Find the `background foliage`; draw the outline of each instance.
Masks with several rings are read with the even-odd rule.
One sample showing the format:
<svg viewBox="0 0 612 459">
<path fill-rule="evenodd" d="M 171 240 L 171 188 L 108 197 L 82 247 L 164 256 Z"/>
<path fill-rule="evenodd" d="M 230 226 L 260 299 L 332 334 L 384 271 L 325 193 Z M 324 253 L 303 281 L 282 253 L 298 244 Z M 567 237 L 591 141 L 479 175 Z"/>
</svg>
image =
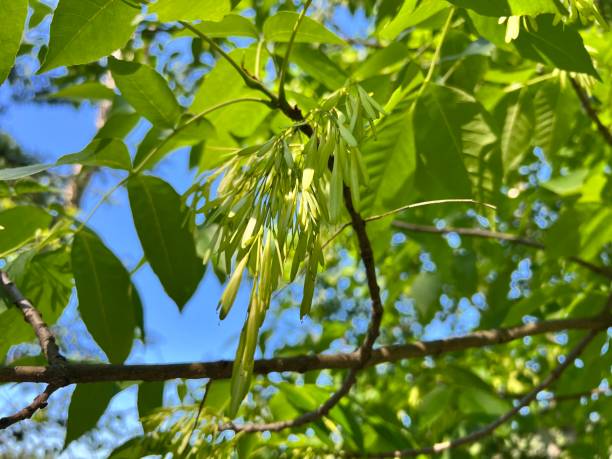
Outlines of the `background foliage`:
<svg viewBox="0 0 612 459">
<path fill-rule="evenodd" d="M 178 457 L 314 457 L 407 450 L 461 437 L 509 411 L 514 401 L 540 383 L 584 332 L 563 331 L 455 353 L 382 364 L 362 369 L 354 389 L 326 414 L 309 424 L 277 432 L 250 433 L 219 429 L 219 422 L 269 422 L 292 419 L 323 404 L 344 379 L 343 371 L 325 370 L 253 376 L 253 358 L 355 350 L 367 330 L 373 295 L 362 246 L 350 228 L 340 232 L 353 217 L 348 201 L 366 221 L 385 310 L 377 346 L 460 336 L 471 331 L 556 319 L 597 316 L 609 300 L 612 237 L 611 174 L 612 36 L 607 23 L 612 3 L 589 0 L 410 0 L 316 1 L 306 11 L 300 2 L 159 0 L 153 3 L 125 0 L 60 0 L 55 8 L 40 0 L 0 0 L 0 81 L 7 80 L 14 97 L 52 104 L 91 101 L 100 105 L 100 129 L 88 146 L 51 164 L 38 164 L 4 135 L 0 142 L 0 254 L 14 283 L 53 326 L 74 293 L 80 318 L 99 349 L 85 356 L 122 365 L 138 340 L 148 343 L 143 317 L 148 311 L 131 279 L 138 267 L 148 263 L 179 310 L 190 300 L 208 268 L 226 285 L 223 295 L 197 307 L 213 308 L 217 302 L 223 319 L 241 290 L 251 297 L 230 380 L 174 381 L 179 402 L 162 404 L 163 382 L 138 384 L 139 434 L 120 447 L 111 440 L 87 442 L 112 398 L 134 384 L 119 381 L 76 385 L 66 418 L 49 419 L 40 411 L 34 421 L 65 424 L 65 447 L 74 442 L 116 458 L 171 453 Z M 609 334 L 604 330 L 558 381 L 491 436 L 445 454 L 455 457 L 610 457 Z M 80 198 L 91 177 L 109 169 L 121 174 L 121 181 L 100 199 L 105 200 L 119 187 L 127 187 L 132 216 L 143 250 L 142 262 L 131 271 L 88 226 L 89 216 L 80 211 Z M 7 301 L 0 303 L 0 359 L 8 366 L 44 363 L 20 312 Z M 183 195 L 156 174 L 156 166 L 171 154 L 187 154 L 196 178 Z M 39 435 L 35 422 L 5 430 L 5 454 L 18 454 L 20 438 Z M 336 25 L 337 14 L 347 11 L 368 20 L 367 37 Z M 135 152 L 129 151 L 124 140 L 143 119 L 151 126 Z M 287 316 L 303 318 L 288 335 L 277 324 Z M 420 201 L 465 200 L 397 211 Z M 74 348 L 60 338 L 60 346 L 71 362 Z M 34 34 L 50 22 L 50 34 Z"/>
</svg>

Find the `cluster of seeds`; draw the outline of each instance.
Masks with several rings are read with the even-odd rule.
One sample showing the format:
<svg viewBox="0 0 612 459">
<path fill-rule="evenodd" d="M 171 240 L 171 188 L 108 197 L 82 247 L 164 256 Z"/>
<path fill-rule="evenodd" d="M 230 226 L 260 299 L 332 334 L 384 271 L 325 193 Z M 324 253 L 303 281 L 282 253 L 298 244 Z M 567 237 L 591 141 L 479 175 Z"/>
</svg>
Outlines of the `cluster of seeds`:
<svg viewBox="0 0 612 459">
<path fill-rule="evenodd" d="M 303 124 L 298 123 L 263 144 L 244 148 L 208 178 L 205 187 L 208 194 L 212 181 L 219 179 L 215 199 L 209 199 L 199 211 L 205 215 L 206 225 L 212 228 L 211 253 L 232 273 L 219 303 L 220 317 L 225 318 L 234 302 L 246 269 L 253 275 L 248 317 L 242 332 L 234 370 L 249 378 L 258 334 L 273 293 L 277 288 L 280 280 L 293 281 L 302 266 L 304 271 L 304 286 L 300 312 L 302 317 L 310 311 L 318 267 L 324 264 L 321 242 L 321 230 L 340 221 L 343 210 L 343 186 L 349 187 L 354 205 L 359 206 L 359 188 L 367 183 L 367 175 L 358 147 L 360 139 L 373 132 L 374 122 L 384 110 L 361 87 L 353 85 L 337 91 L 326 98 L 318 108 L 308 115 L 306 121 L 314 130 L 309 138 L 300 129 Z"/>
</svg>

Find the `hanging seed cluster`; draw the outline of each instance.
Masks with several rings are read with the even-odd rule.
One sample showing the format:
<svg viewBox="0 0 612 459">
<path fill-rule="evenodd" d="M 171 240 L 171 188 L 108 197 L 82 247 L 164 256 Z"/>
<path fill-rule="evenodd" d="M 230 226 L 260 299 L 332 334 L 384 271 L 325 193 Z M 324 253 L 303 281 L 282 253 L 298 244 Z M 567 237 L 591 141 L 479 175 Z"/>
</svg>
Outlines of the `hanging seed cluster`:
<svg viewBox="0 0 612 459">
<path fill-rule="evenodd" d="M 248 147 L 240 151 L 208 180 L 220 178 L 216 198 L 207 202 L 202 210 L 206 217 L 206 225 L 216 225 L 211 242 L 212 252 L 231 274 L 219 304 L 220 318 L 226 317 L 234 302 L 245 271 L 252 273 L 253 279 L 247 320 L 243 328 L 234 367 L 233 396 L 239 403 L 246 394 L 259 330 L 271 299 L 281 279 L 293 281 L 301 267 L 304 272 L 304 286 L 300 312 L 302 317 L 310 311 L 318 267 L 324 264 L 320 235 L 323 227 L 339 222 L 343 214 L 343 186 L 349 186 L 355 206 L 359 206 L 359 187 L 367 183 L 367 175 L 358 146 L 361 138 L 373 131 L 374 121 L 384 111 L 360 86 L 352 86 L 337 91 L 324 100 L 321 106 L 308 115 L 307 121 L 315 130 L 309 139 L 300 130 L 299 123 L 261 145 Z"/>
</svg>

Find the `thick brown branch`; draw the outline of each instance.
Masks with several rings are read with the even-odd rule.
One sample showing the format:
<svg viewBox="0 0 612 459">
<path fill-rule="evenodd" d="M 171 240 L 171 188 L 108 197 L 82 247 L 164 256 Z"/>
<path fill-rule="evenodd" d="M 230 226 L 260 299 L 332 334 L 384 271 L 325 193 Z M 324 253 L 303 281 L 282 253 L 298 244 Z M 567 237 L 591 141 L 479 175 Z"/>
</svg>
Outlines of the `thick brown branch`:
<svg viewBox="0 0 612 459">
<path fill-rule="evenodd" d="M 12 425 L 32 417 L 37 411 L 46 407 L 50 395 L 58 389 L 59 387 L 49 384 L 43 392 L 36 397 L 34 399 L 28 406 L 10 416 L 0 418 L 0 430 L 8 428 Z"/>
<path fill-rule="evenodd" d="M 467 435 L 454 440 L 438 443 L 432 446 L 418 449 L 400 450 L 369 454 L 353 453 L 349 453 L 345 456 L 352 457 L 384 458 L 391 457 L 413 457 L 423 455 L 439 454 L 445 451 L 461 446 L 472 443 L 490 435 L 499 427 L 508 421 L 518 413 L 523 407 L 527 406 L 536 399 L 538 393 L 545 389 L 559 379 L 562 374 L 584 350 L 600 330 L 592 330 L 579 343 L 553 371 L 539 384 L 531 391 L 522 398 L 519 401 L 513 408 L 489 424 Z"/>
<path fill-rule="evenodd" d="M 583 108 L 587 114 L 595 124 L 598 130 L 606 142 L 610 145 L 612 145 L 612 134 L 608 128 L 608 127 L 604 125 L 596 111 L 593 107 L 588 97 L 574 78 L 570 77 L 570 82 L 580 101 Z"/>
<path fill-rule="evenodd" d="M 0 383 L 9 382 L 52 382 L 65 373 L 68 383 L 88 383 L 110 381 L 163 381 L 177 378 L 186 379 L 199 379 L 203 378 L 226 379 L 231 377 L 233 361 L 225 360 L 201 363 L 124 365 L 67 363 L 61 373 L 57 367 L 31 366 L 0 367 Z M 384 363 L 428 356 L 438 356 L 444 354 L 505 343 L 525 337 L 570 330 L 598 330 L 612 326 L 612 315 L 583 318 L 561 319 L 528 324 L 507 328 L 476 331 L 465 336 L 399 345 L 385 346 L 373 350 L 366 366 L 372 366 Z M 256 360 L 254 364 L 254 374 L 265 374 L 281 372 L 305 373 L 309 371 L 350 369 L 361 364 L 359 352 L 347 353 L 310 355 Z"/>
<path fill-rule="evenodd" d="M 397 220 L 392 222 L 393 227 L 403 230 L 413 232 L 436 234 L 443 234 L 456 233 L 463 236 L 500 240 L 515 244 L 531 247 L 542 250 L 545 250 L 545 245 L 531 239 L 526 238 L 507 233 L 498 232 L 476 228 L 460 228 L 452 227 L 438 228 L 434 226 L 416 224 Z M 567 258 L 591 271 L 612 280 L 612 270 L 606 267 L 596 265 L 576 256 L 571 256 Z"/>
<path fill-rule="evenodd" d="M 65 360 L 60 352 L 54 337 L 47 324 L 43 321 L 41 313 L 32 304 L 29 300 L 27 300 L 5 271 L 0 271 L 0 285 L 10 301 L 20 308 L 23 314 L 25 321 L 29 323 L 33 329 L 37 337 L 43 353 L 51 366 L 60 364 L 63 364 Z"/>
</svg>

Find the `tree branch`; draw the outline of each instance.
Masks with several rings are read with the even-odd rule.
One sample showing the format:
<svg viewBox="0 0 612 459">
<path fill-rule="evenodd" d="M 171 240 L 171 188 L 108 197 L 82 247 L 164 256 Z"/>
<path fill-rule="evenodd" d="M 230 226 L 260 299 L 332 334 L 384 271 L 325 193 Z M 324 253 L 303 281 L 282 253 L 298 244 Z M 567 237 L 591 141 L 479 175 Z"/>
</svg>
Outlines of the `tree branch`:
<svg viewBox="0 0 612 459">
<path fill-rule="evenodd" d="M 284 86 L 289 64 L 289 60 L 296 36 L 300 26 L 312 1 L 313 0 L 306 0 L 302 10 L 295 23 L 289 40 L 280 71 L 279 81 L 278 98 L 281 103 L 287 104 Z"/>
<path fill-rule="evenodd" d="M 56 391 L 59 387 L 51 384 L 49 384 L 44 391 L 40 394 L 27 406 L 13 415 L 1 418 L 0 419 L 0 430 L 5 429 L 19 422 L 32 417 L 37 411 L 46 407 L 48 400 L 52 393 Z"/>
<path fill-rule="evenodd" d="M 11 302 L 20 308 L 23 314 L 25 321 L 30 324 L 39 342 L 42 351 L 51 366 L 59 365 L 63 365 L 65 360 L 61 353 L 53 335 L 48 326 L 43 320 L 42 315 L 30 301 L 26 299 L 22 293 L 12 281 L 9 276 L 5 271 L 0 270 L 0 285 Z"/>
<path fill-rule="evenodd" d="M 510 410 L 492 422 L 477 430 L 467 435 L 454 440 L 437 443 L 432 446 L 418 449 L 399 450 L 372 454 L 348 453 L 344 456 L 353 457 L 383 458 L 392 457 L 413 457 L 428 454 L 439 454 L 445 451 L 456 448 L 460 446 L 472 443 L 492 434 L 495 430 L 513 417 L 524 407 L 528 405 L 535 400 L 539 392 L 540 392 L 548 387 L 561 377 L 562 373 L 567 369 L 584 350 L 593 339 L 601 330 L 592 330 L 580 341 L 576 347 L 571 350 L 562 363 L 556 366 L 548 376 L 531 391 L 527 394 Z"/>
<path fill-rule="evenodd" d="M 392 222 L 392 226 L 402 230 L 421 233 L 442 234 L 456 233 L 463 236 L 476 237 L 480 238 L 502 240 L 515 244 L 527 246 L 542 250 L 546 248 L 543 244 L 533 240 L 507 233 L 496 232 L 477 228 L 460 228 L 452 227 L 438 228 L 434 226 L 422 225 L 397 220 Z M 609 268 L 596 265 L 576 256 L 569 256 L 569 260 L 578 264 L 591 271 L 612 280 L 612 272 Z"/>
<path fill-rule="evenodd" d="M 591 119 L 595 124 L 598 130 L 608 145 L 612 145 L 612 134 L 608 128 L 604 125 L 596 111 L 591 104 L 589 99 L 580 86 L 574 78 L 570 76 L 569 79 L 571 83 L 573 88 L 577 95 L 580 101 L 582 106 L 586 113 Z"/>
<path fill-rule="evenodd" d="M 212 362 L 198 363 L 125 365 L 68 363 L 63 367 L 64 373 L 59 373 L 57 367 L 31 366 L 0 367 L 0 383 L 11 382 L 25 382 L 52 383 L 65 373 L 68 384 L 89 383 L 111 381 L 161 381 L 173 379 L 200 379 L 204 378 L 227 379 L 231 377 L 233 363 L 230 359 Z M 430 341 L 424 341 L 401 345 L 384 346 L 373 350 L 365 366 L 369 367 L 379 364 L 429 356 L 437 356 L 477 348 L 507 343 L 524 337 L 571 330 L 598 330 L 612 326 L 612 315 L 600 315 L 594 317 L 553 320 L 526 324 L 508 328 L 475 331 L 464 336 Z M 346 353 L 307 355 L 282 358 L 262 359 L 254 361 L 254 373 L 262 375 L 272 373 L 292 372 L 303 373 L 310 371 L 350 369 L 360 365 L 360 352 Z"/>
<path fill-rule="evenodd" d="M 240 75 L 247 86 L 248 87 L 259 91 L 266 95 L 272 101 L 274 105 L 278 106 L 278 99 L 263 83 L 248 72 L 245 68 L 241 66 L 213 40 L 196 28 L 187 22 L 183 21 L 179 21 L 179 23 L 203 40 L 229 63 Z"/>
</svg>

